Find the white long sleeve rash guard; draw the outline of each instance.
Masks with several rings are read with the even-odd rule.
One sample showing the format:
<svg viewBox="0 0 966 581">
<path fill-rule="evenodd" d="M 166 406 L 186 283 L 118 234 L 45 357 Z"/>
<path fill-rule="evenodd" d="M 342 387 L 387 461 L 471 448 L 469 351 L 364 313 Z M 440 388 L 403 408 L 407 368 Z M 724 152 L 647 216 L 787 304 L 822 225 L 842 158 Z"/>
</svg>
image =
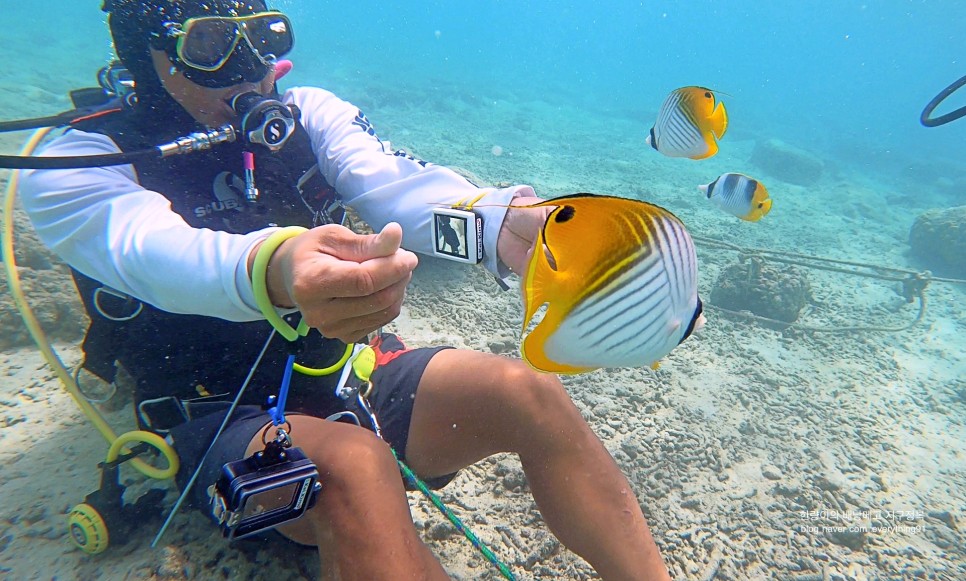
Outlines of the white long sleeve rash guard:
<svg viewBox="0 0 966 581">
<path fill-rule="evenodd" d="M 140 187 L 133 165 L 83 169 L 26 171 L 20 186 L 21 200 L 42 241 L 71 266 L 111 287 L 172 313 L 207 315 L 233 321 L 249 321 L 264 318 L 256 307 L 246 261 L 254 246 L 278 228 L 267 228 L 242 235 L 191 227 L 172 208 L 164 194 Z M 443 166 L 421 163 L 409 157 L 394 154 L 389 145 L 371 133 L 358 108 L 320 88 L 294 88 L 285 92 L 282 101 L 299 107 L 321 171 L 345 204 L 351 207 L 377 231 L 392 220 L 402 225 L 404 247 L 415 252 L 431 253 L 431 208 L 448 205 L 486 193 L 481 205 L 474 209 L 484 219 L 484 267 L 501 277 L 508 273 L 497 259 L 496 240 L 510 200 L 516 196 L 534 195 L 530 186 L 483 190 Z M 120 152 L 116 144 L 104 135 L 73 130 L 53 141 L 41 154 L 49 156 L 81 156 Z"/>
</svg>

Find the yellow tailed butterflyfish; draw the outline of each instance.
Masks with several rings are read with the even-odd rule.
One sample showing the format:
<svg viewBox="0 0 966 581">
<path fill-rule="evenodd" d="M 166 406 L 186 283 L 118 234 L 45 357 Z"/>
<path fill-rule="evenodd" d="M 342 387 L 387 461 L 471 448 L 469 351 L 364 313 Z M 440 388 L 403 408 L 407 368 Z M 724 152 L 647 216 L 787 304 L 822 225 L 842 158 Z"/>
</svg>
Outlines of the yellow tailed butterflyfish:
<svg viewBox="0 0 966 581">
<path fill-rule="evenodd" d="M 715 155 L 718 150 L 717 142 L 726 132 L 728 120 L 724 104 L 716 100 L 714 91 L 703 87 L 691 86 L 677 89 L 668 96 L 660 109 L 657 120 L 646 139 L 647 143 L 656 150 L 669 157 L 685 157 L 693 159 L 703 159 Z"/>
<path fill-rule="evenodd" d="M 520 351 L 525 361 L 539 371 L 558 373 L 580 373 L 603 367 L 652 366 L 703 324 L 702 305 L 697 292 L 697 263 L 693 242 L 683 223 L 668 210 L 645 202 L 617 197 L 589 194 L 575 194 L 541 202 L 531 207 L 554 206 L 539 234 L 536 248 L 523 279 L 524 333 L 541 305 L 548 305 L 542 319 L 523 340 Z"/>
<path fill-rule="evenodd" d="M 724 211 L 747 221 L 758 221 L 769 212 L 772 206 L 772 201 L 765 186 L 755 179 L 739 173 L 725 173 L 710 183 L 697 186 L 708 198 L 712 203 Z"/>
</svg>

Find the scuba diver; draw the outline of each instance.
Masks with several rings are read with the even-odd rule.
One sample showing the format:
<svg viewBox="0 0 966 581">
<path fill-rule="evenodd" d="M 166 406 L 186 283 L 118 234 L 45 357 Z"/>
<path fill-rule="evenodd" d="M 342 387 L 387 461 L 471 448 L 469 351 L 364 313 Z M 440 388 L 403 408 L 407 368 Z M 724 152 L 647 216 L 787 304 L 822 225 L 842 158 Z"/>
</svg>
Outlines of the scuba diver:
<svg viewBox="0 0 966 581">
<path fill-rule="evenodd" d="M 363 112 L 324 89 L 303 86 L 278 94 L 275 65 L 294 45 L 291 21 L 259 0 L 106 0 L 105 7 L 116 54 L 129 73 L 134 92 L 120 106 L 77 119 L 33 161 L 74 168 L 25 171 L 19 194 L 40 238 L 71 266 L 91 322 L 84 344 L 84 373 L 110 384 L 122 366 L 135 380 L 135 407 L 140 427 L 167 436 L 181 460 L 177 481 L 189 504 L 214 518 L 228 538 L 252 536 L 273 529 L 294 542 L 317 547 L 328 579 L 443 579 L 447 573 L 421 540 L 412 520 L 396 455 L 433 488 L 443 487 L 464 467 L 502 451 L 517 454 L 545 522 L 564 545 L 588 561 L 603 579 L 668 579 L 668 573 L 631 486 L 554 375 L 536 373 L 522 361 L 493 354 L 444 347 L 408 349 L 396 336 L 376 331 L 397 317 L 417 259 L 408 249 L 432 255 L 433 207 L 458 208 L 464 199 L 484 200 L 468 211 L 483 219 L 481 265 L 499 278 L 523 270 L 547 212 L 516 208 L 540 201 L 530 187 L 479 188 L 451 170 L 413 158 L 381 141 Z M 379 232 L 360 236 L 342 225 L 345 203 Z M 356 369 L 356 342 L 367 339 L 373 361 Z M 300 327 L 290 342 L 281 330 Z"/>
</svg>

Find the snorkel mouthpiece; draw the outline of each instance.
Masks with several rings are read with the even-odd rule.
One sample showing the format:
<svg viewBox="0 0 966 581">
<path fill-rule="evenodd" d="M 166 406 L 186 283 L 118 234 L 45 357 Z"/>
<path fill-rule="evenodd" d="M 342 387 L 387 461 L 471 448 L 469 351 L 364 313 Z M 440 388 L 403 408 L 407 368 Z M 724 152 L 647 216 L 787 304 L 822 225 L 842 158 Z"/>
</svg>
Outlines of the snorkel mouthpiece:
<svg viewBox="0 0 966 581">
<path fill-rule="evenodd" d="M 294 133 L 296 122 L 296 110 L 291 109 L 279 101 L 259 94 L 255 92 L 246 92 L 233 97 L 227 102 L 240 120 L 240 132 L 248 142 L 262 145 L 273 151 L 280 150 Z"/>
</svg>

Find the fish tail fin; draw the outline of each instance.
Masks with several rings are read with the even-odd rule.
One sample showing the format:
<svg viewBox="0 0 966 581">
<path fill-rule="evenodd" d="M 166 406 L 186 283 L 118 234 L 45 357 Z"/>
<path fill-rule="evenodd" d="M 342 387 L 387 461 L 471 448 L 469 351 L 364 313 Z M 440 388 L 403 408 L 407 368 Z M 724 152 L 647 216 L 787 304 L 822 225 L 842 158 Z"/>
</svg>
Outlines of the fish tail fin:
<svg viewBox="0 0 966 581">
<path fill-rule="evenodd" d="M 772 205 L 772 199 L 768 198 L 762 202 L 761 213 L 762 217 L 766 214 L 771 211 Z"/>
</svg>

